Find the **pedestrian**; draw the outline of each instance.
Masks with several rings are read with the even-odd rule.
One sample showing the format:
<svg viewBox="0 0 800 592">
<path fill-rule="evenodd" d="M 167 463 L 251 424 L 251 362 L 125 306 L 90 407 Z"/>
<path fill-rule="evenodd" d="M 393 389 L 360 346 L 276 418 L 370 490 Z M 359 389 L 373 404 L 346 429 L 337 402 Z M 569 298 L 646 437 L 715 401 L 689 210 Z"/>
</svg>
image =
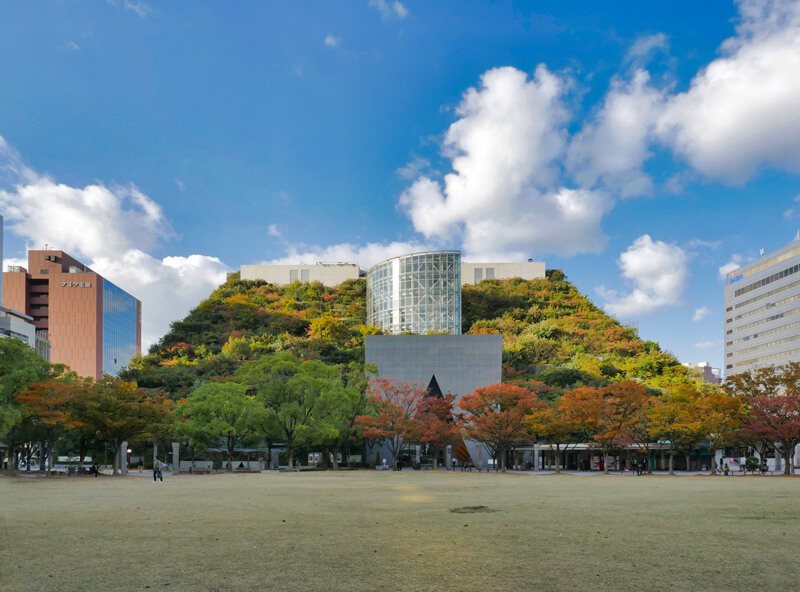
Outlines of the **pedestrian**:
<svg viewBox="0 0 800 592">
<path fill-rule="evenodd" d="M 96 477 L 98 477 L 99 473 L 99 470 L 97 465 L 93 463 L 91 466 L 90 471 Z"/>
<path fill-rule="evenodd" d="M 457 463 L 457 461 L 455 457 L 453 457 L 452 460 L 452 466 L 453 470 L 455 470 Z"/>
<path fill-rule="evenodd" d="M 154 484 L 157 480 L 157 479 L 163 482 L 162 467 L 162 463 L 157 455 L 154 460 L 153 469 L 153 476 Z"/>
<path fill-rule="evenodd" d="M 726 462 L 724 466 L 724 475 L 727 476 L 729 475 L 729 469 L 730 471 L 729 464 Z"/>
<path fill-rule="evenodd" d="M 141 473 L 142 473 L 143 467 L 143 459 L 141 458 L 140 457 L 137 464 L 138 468 L 138 472 Z"/>
</svg>

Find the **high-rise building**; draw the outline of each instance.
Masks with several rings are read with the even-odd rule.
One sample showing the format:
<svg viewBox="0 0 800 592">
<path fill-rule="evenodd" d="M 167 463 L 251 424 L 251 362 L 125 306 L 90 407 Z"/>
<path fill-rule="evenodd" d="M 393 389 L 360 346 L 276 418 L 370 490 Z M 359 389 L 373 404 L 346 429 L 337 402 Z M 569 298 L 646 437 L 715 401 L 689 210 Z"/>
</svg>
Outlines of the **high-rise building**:
<svg viewBox="0 0 800 592">
<path fill-rule="evenodd" d="M 725 376 L 741 373 L 760 366 L 782 365 L 792 361 L 800 361 L 800 241 L 795 241 L 727 274 L 724 292 L 725 320 Z"/>
<path fill-rule="evenodd" d="M 141 302 L 63 251 L 42 250 L 28 252 L 28 269 L 13 265 L 3 276 L 3 300 L 5 305 L 32 318 L 36 331 L 49 337 L 51 362 L 65 364 L 78 374 L 99 379 L 103 374 L 116 375 L 134 356 L 141 353 Z"/>
<path fill-rule="evenodd" d="M 367 324 L 381 328 L 390 333 L 397 334 L 407 332 L 421 334 L 431 332 L 461 335 L 461 263 L 459 251 L 431 251 L 406 255 L 389 259 L 374 266 L 367 271 Z"/>
</svg>

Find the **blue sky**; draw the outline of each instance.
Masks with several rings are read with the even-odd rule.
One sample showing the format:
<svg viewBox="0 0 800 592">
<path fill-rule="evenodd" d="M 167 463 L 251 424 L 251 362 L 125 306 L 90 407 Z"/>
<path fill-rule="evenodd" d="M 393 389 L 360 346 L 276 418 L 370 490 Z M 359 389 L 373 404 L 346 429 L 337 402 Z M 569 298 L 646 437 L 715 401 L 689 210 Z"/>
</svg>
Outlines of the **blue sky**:
<svg viewBox="0 0 800 592">
<path fill-rule="evenodd" d="M 788 1 L 642 3 L 370 0 L 327 2 L 144 2 L 140 0 L 0 2 L 0 213 L 6 217 L 6 263 L 24 259 L 26 249 L 50 244 L 74 254 L 144 301 L 144 341 L 153 342 L 239 265 L 264 261 L 358 260 L 362 267 L 415 248 L 459 248 L 471 259 L 531 257 L 563 270 L 581 290 L 622 320 L 638 322 L 642 338 L 657 340 L 684 361 L 722 363 L 722 279 L 719 270 L 787 244 L 800 226 L 800 76 L 800 6 Z"/>
</svg>

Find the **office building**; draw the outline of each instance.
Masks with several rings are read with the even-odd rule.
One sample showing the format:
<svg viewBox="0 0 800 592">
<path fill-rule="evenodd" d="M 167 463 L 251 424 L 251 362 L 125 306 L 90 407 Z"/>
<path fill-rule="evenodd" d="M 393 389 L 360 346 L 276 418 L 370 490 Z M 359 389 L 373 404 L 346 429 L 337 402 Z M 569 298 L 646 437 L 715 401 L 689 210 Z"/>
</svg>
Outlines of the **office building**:
<svg viewBox="0 0 800 592">
<path fill-rule="evenodd" d="M 406 255 L 389 259 L 374 266 L 367 271 L 367 324 L 395 334 L 408 332 L 422 334 L 431 332 L 457 335 L 461 334 L 461 263 L 459 251 L 431 251 Z"/>
<path fill-rule="evenodd" d="M 800 241 L 795 241 L 727 274 L 724 292 L 725 322 L 725 375 L 729 376 L 762 366 L 774 365 L 779 366 L 792 361 L 800 361 Z"/>
<path fill-rule="evenodd" d="M 421 390 L 435 384 L 441 393 L 449 393 L 456 396 L 456 405 L 463 395 L 472 393 L 475 389 L 502 382 L 502 336 L 495 334 L 485 335 L 378 335 L 365 337 L 365 362 L 377 366 L 379 378 L 389 378 L 410 384 L 416 382 Z M 488 467 L 489 455 L 478 442 L 464 441 L 465 448 L 457 447 L 453 452 L 463 462 L 469 458 L 477 466 Z"/>
<path fill-rule="evenodd" d="M 313 282 L 318 282 L 330 287 L 338 285 L 347 280 L 359 278 L 360 272 L 359 265 L 352 263 L 317 263 L 315 264 L 272 265 L 242 265 L 241 270 L 241 280 L 261 280 L 276 285 L 285 285 L 297 281 L 306 283 Z"/>
<path fill-rule="evenodd" d="M 43 250 L 28 252 L 28 268 L 13 266 L 3 274 L 3 301 L 7 307 L 21 312 L 31 318 L 36 331 L 49 336 L 50 362 L 65 364 L 80 375 L 100 379 L 103 374 L 116 375 L 134 356 L 141 353 L 141 302 L 63 251 Z"/>
<path fill-rule="evenodd" d="M 696 364 L 686 363 L 681 364 L 688 369 L 688 376 L 713 384 L 720 384 L 722 379 L 721 369 L 712 367 L 709 362 L 700 362 Z"/>
</svg>

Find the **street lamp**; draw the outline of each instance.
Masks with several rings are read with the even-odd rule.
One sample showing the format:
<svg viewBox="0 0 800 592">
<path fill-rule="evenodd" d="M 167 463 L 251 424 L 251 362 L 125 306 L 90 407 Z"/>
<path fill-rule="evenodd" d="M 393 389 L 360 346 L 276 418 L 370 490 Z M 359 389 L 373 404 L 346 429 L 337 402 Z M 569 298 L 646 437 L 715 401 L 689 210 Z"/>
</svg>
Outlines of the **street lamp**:
<svg viewBox="0 0 800 592">
<path fill-rule="evenodd" d="M 130 464 L 130 456 L 132 452 L 132 448 L 128 448 L 126 452 L 127 452 L 126 465 L 126 470 L 129 468 Z"/>
</svg>

